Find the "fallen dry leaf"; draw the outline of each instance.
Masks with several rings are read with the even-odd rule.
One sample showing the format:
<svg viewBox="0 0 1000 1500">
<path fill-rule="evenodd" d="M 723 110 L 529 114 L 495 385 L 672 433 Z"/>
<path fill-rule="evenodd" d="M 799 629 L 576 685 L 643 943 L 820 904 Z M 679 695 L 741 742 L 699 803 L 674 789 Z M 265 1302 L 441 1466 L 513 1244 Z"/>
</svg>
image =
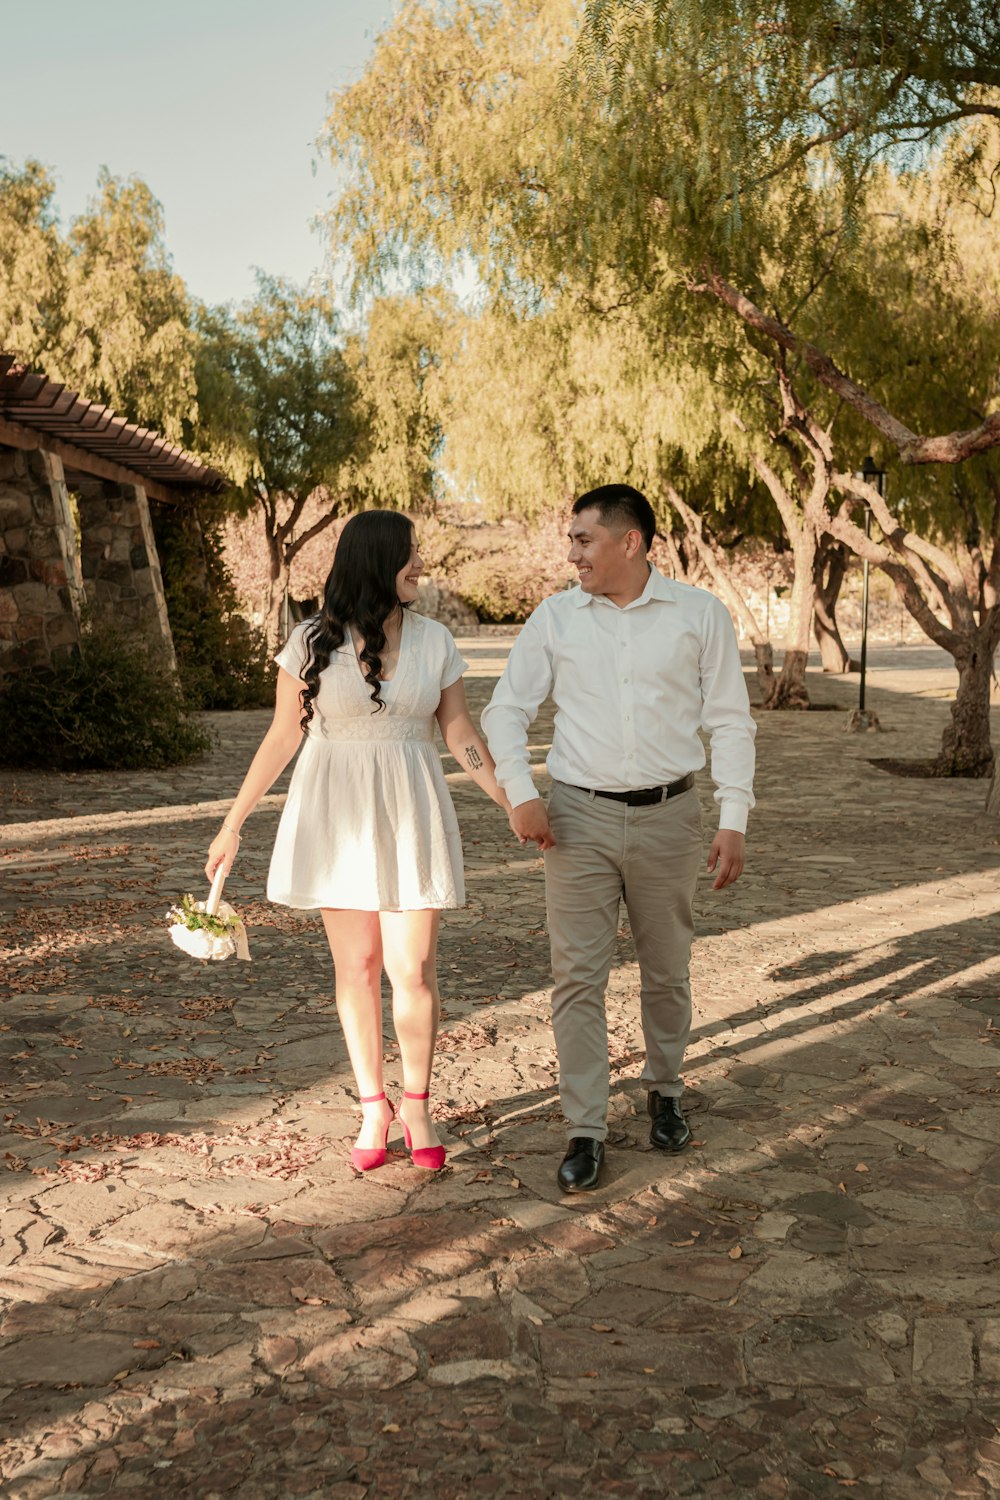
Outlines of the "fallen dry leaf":
<svg viewBox="0 0 1000 1500">
<path fill-rule="evenodd" d="M 142 1339 L 138 1340 L 134 1340 L 132 1347 L 141 1350 L 150 1350 L 162 1347 L 160 1341 L 155 1339 Z"/>
<path fill-rule="evenodd" d="M 859 1173 L 868 1173 L 870 1169 L 864 1162 L 856 1164 L 855 1171 Z"/>
<path fill-rule="evenodd" d="M 728 1256 L 730 1259 L 737 1260 L 743 1256 L 743 1252 L 741 1246 L 735 1245 L 728 1252 Z"/>
</svg>

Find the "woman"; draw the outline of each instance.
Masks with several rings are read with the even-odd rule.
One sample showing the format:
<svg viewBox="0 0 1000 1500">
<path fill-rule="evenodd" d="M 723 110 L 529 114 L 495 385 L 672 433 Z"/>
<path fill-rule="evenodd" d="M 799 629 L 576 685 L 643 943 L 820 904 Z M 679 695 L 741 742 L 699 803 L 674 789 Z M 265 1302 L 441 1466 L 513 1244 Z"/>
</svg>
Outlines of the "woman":
<svg viewBox="0 0 1000 1500">
<path fill-rule="evenodd" d="M 364 1114 L 351 1162 L 361 1172 L 383 1164 L 394 1111 L 383 1092 L 381 978 L 383 966 L 392 986 L 393 1018 L 401 1055 L 404 1089 L 398 1115 L 415 1164 L 437 1170 L 446 1160 L 427 1107 L 439 1011 L 435 956 L 441 911 L 465 902 L 459 827 L 432 735 L 435 718 L 454 758 L 499 806 L 507 808 L 489 752 L 469 718 L 461 676 L 466 666 L 445 626 L 410 612 L 422 566 L 411 521 L 395 511 L 368 511 L 350 518 L 341 534 L 319 614 L 294 629 L 280 654 L 274 718 L 207 858 L 206 875 L 233 865 L 239 846 L 241 825 L 304 741 L 276 836 L 267 886 L 268 899 L 298 909 L 320 909 L 335 965 L 337 1006 Z"/>
</svg>

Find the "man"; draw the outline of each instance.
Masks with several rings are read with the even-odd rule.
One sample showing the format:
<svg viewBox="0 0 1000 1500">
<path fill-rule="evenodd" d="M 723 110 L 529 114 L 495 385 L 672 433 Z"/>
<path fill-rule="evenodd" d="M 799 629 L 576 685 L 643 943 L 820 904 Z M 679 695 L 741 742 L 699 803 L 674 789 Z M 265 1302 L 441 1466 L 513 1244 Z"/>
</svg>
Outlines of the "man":
<svg viewBox="0 0 1000 1500">
<path fill-rule="evenodd" d="M 647 561 L 656 523 L 648 500 L 628 485 L 605 485 L 582 496 L 573 506 L 569 559 L 579 574 L 579 587 L 545 599 L 523 627 L 482 721 L 501 783 L 511 803 L 511 827 L 522 843 L 534 841 L 545 855 L 546 899 L 553 971 L 553 1023 L 560 1068 L 560 1094 L 570 1142 L 557 1179 L 568 1193 L 595 1189 L 604 1163 L 609 1081 L 605 995 L 618 925 L 619 901 L 624 897 L 639 964 L 651 1144 L 675 1153 L 692 1138 L 679 1103 L 683 1088 L 680 1071 L 691 1023 L 689 960 L 693 931 L 692 904 L 701 854 L 700 812 L 693 776 L 706 762 L 698 728 L 708 731 L 720 819 L 707 862 L 717 890 L 737 880 L 744 866 L 744 832 L 753 797 L 754 733 L 734 629 L 725 607 L 712 594 L 665 578 Z M 555 782 L 547 810 L 532 782 L 527 745 L 528 729 L 550 691 L 557 709 L 547 768 Z"/>
</svg>

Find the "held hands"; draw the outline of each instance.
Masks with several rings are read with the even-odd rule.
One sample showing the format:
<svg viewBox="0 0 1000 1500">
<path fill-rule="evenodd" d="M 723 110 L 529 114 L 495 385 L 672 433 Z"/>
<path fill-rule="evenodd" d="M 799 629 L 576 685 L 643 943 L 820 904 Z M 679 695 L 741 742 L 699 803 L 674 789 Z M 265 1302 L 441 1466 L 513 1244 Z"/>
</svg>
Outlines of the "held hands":
<svg viewBox="0 0 1000 1500">
<path fill-rule="evenodd" d="M 535 841 L 541 853 L 555 845 L 555 841 L 548 819 L 545 805 L 541 798 L 534 798 L 512 809 L 509 819 L 511 829 L 522 845 Z"/>
<path fill-rule="evenodd" d="M 224 826 L 216 836 L 209 848 L 205 869 L 205 873 L 210 882 L 213 879 L 220 865 L 224 865 L 224 878 L 228 878 L 240 846 L 240 836 L 234 829 Z"/>
<path fill-rule="evenodd" d="M 720 829 L 713 840 L 707 862 L 707 868 L 710 873 L 718 867 L 718 872 L 713 883 L 713 889 L 719 890 L 735 882 L 743 872 L 745 860 L 745 836 L 737 831 Z"/>
</svg>

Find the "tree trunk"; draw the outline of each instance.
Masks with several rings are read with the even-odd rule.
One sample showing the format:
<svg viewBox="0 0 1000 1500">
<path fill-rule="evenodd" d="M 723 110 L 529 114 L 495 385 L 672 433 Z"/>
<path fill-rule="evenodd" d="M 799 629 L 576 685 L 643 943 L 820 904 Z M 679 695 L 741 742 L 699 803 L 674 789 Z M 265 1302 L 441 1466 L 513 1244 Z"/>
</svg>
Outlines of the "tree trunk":
<svg viewBox="0 0 1000 1500">
<path fill-rule="evenodd" d="M 995 768 L 990 729 L 990 698 L 996 630 L 998 609 L 988 611 L 980 628 L 963 643 L 964 649 L 954 656 L 960 679 L 951 711 L 951 721 L 943 734 L 941 751 L 935 763 L 935 773 L 942 776 L 989 777 Z"/>
<path fill-rule="evenodd" d="M 269 563 L 268 595 L 265 628 L 268 641 L 273 648 L 281 644 L 282 624 L 282 613 L 288 585 L 289 567 L 285 559 L 279 538 L 269 531 L 267 536 Z"/>
<path fill-rule="evenodd" d="M 794 572 L 790 603 L 790 614 L 782 667 L 770 699 L 762 706 L 773 710 L 809 708 L 809 698 L 805 679 L 815 595 L 814 562 L 816 551 L 815 537 L 808 527 L 803 527 L 793 547 Z"/>
<path fill-rule="evenodd" d="M 767 706 L 775 691 L 775 682 L 773 664 L 773 647 L 769 640 L 762 638 L 753 639 L 753 645 L 756 662 L 757 679 L 762 705 Z"/>
<path fill-rule="evenodd" d="M 847 569 L 849 553 L 847 547 L 827 536 L 820 541 L 814 562 L 815 597 L 813 626 L 816 640 L 820 650 L 823 671 L 832 674 L 843 674 L 859 669 L 859 664 L 852 660 L 842 640 L 836 618 L 836 606 Z"/>
<path fill-rule="evenodd" d="M 986 810 L 988 815 L 1000 817 L 1000 762 L 995 761 L 991 782 L 987 797 Z"/>
</svg>

